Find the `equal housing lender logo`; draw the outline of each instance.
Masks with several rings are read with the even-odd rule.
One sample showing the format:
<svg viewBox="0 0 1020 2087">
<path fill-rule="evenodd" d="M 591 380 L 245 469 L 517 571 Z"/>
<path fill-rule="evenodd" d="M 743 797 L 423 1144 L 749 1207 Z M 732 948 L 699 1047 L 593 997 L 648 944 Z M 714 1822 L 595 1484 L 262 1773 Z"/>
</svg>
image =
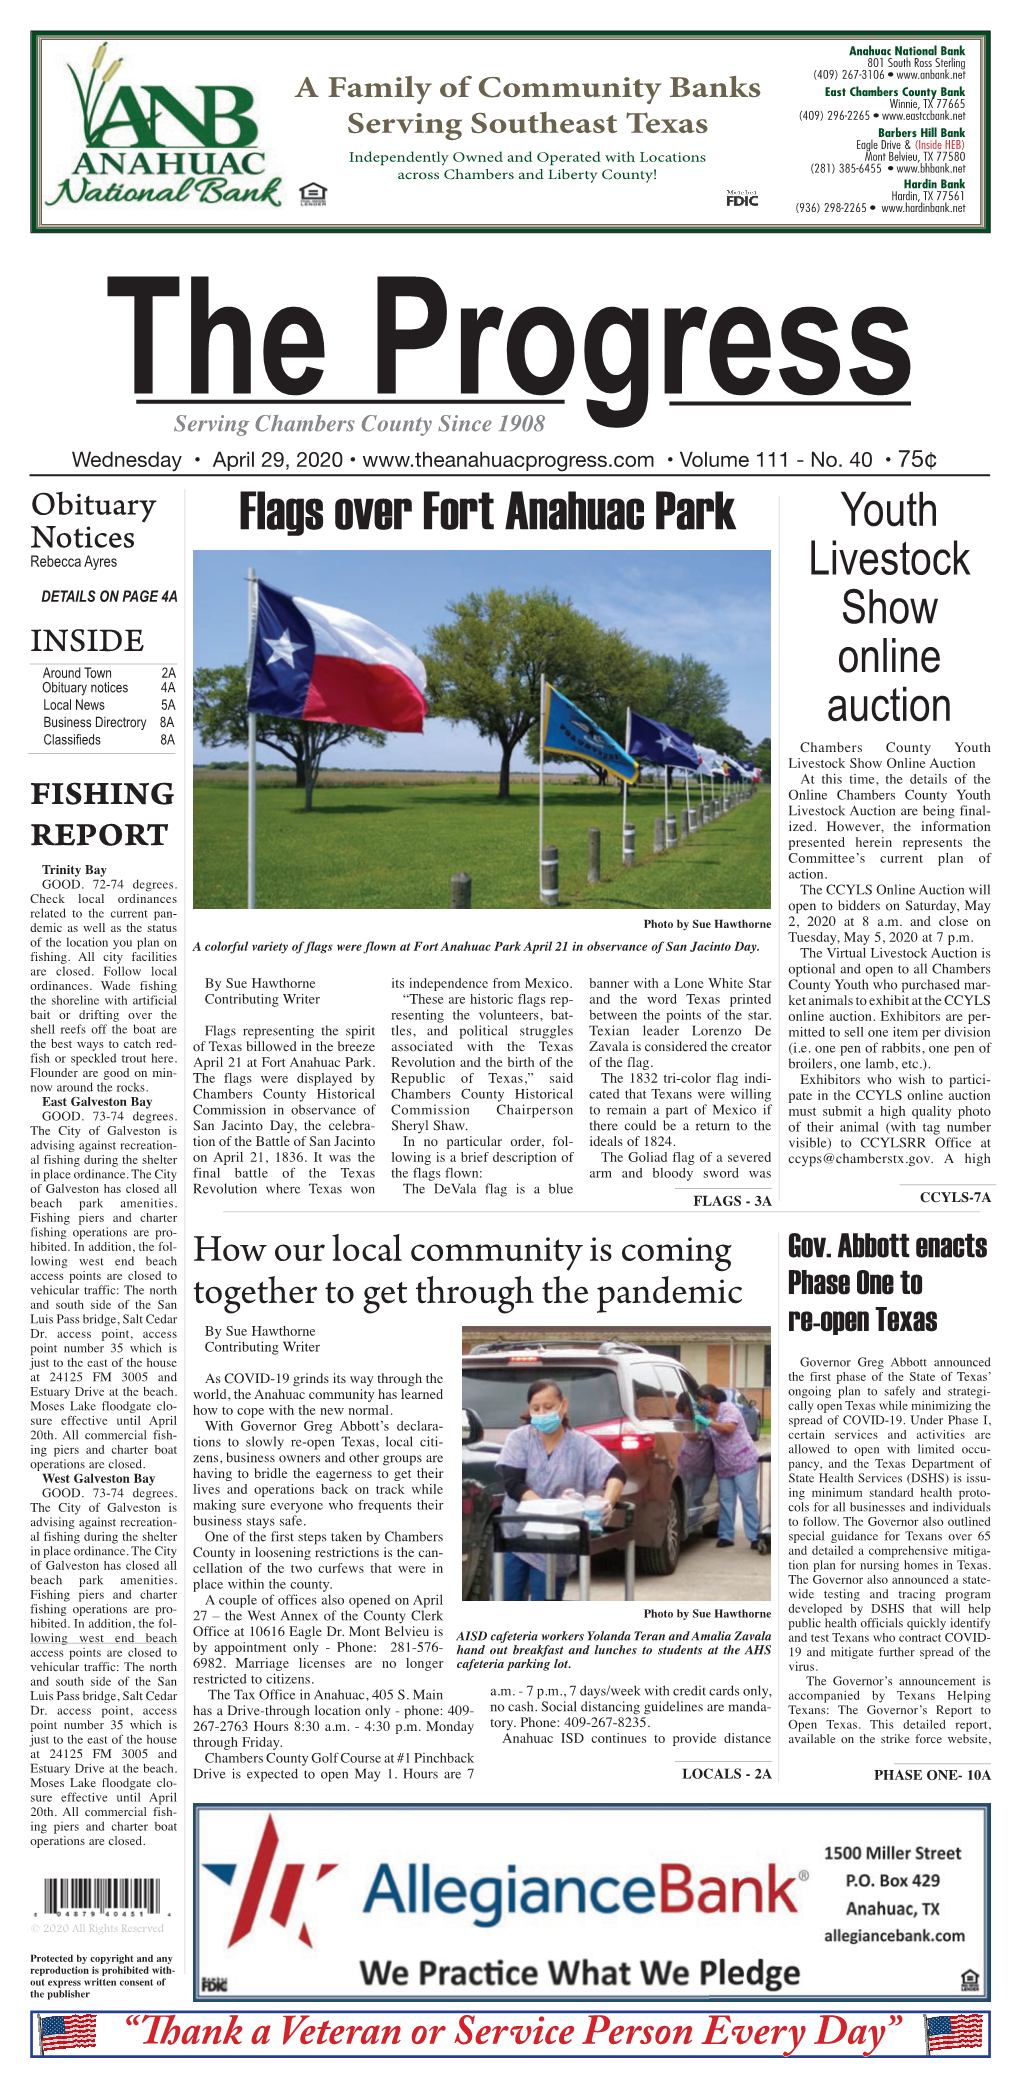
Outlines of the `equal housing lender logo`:
<svg viewBox="0 0 1020 2087">
<path fill-rule="evenodd" d="M 122 56 L 112 54 L 108 41 L 101 41 L 88 69 L 68 61 L 68 122 L 75 107 L 82 140 L 77 159 L 46 202 L 46 207 L 105 205 L 265 205 L 280 209 L 282 176 L 268 175 L 250 88 L 230 82 L 169 86 L 160 82 L 133 83 Z"/>
</svg>

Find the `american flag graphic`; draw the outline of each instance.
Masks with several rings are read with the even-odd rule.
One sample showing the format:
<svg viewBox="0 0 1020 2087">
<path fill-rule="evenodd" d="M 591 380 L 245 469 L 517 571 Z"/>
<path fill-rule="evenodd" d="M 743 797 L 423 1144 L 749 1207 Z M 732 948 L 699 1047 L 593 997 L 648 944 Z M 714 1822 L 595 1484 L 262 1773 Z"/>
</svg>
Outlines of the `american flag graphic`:
<svg viewBox="0 0 1020 2087">
<path fill-rule="evenodd" d="M 983 2035 L 984 2015 L 976 2012 L 948 2015 L 944 2014 L 926 2018 L 928 2050 L 932 2054 L 963 2051 L 969 2052 L 980 2051 L 983 2047 Z"/>
<path fill-rule="evenodd" d="M 68 2051 L 95 2048 L 97 2018 L 95 2013 L 65 2013 L 40 2016 L 40 2030 L 43 2055 L 49 2055 Z"/>
</svg>

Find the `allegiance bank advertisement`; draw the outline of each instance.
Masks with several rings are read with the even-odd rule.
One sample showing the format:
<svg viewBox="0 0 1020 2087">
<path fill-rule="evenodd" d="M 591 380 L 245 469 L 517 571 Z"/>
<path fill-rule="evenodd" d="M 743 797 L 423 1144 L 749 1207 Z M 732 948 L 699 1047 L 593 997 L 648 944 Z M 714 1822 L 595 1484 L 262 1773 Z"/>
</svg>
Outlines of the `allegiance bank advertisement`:
<svg viewBox="0 0 1020 2087">
<path fill-rule="evenodd" d="M 406 1804 L 311 1810 L 287 1805 L 278 1821 L 259 1808 L 200 1806 L 198 1817 L 200 1940 L 196 1961 L 202 1990 L 222 1989 L 241 1999 L 271 1998 L 275 1986 L 306 1999 L 354 1998 L 380 1990 L 420 1999 L 443 1991 L 508 1992 L 543 2000 L 610 1989 L 638 1996 L 794 1995 L 801 2000 L 905 1998 L 891 1942 L 910 1945 L 917 1987 L 956 1982 L 958 1958 L 983 1954 L 986 1887 L 985 1817 L 982 1807 L 813 1808 L 688 1806 L 683 1809 L 554 1807 L 473 1808 L 471 1836 L 497 1853 L 510 1844 L 522 1859 L 449 1869 L 441 1848 L 456 1820 L 438 1808 Z M 626 1862 L 592 1862 L 584 1852 L 605 1827 Z M 306 1867 L 284 1857 L 311 1835 L 328 1857 Z M 856 1892 L 862 1909 L 885 1916 L 883 1932 L 855 1926 Z M 292 1879 L 316 1880 L 298 1908 Z M 888 1837 L 863 1846 L 849 1835 L 880 1830 Z M 316 1937 L 300 1914 L 316 1906 Z M 229 1844 L 241 1860 L 212 1859 Z M 795 1844 L 797 1868 L 783 1868 Z M 857 1990 L 842 1990 L 848 1970 Z"/>
</svg>

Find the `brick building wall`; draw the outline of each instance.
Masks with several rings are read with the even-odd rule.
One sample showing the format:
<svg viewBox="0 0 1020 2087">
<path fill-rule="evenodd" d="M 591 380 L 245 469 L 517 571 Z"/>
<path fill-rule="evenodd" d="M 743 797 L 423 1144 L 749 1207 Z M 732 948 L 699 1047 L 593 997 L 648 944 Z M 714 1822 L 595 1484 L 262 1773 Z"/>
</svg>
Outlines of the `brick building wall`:
<svg viewBox="0 0 1020 2087">
<path fill-rule="evenodd" d="M 484 1341 L 511 1341 L 525 1349 L 536 1344 L 564 1343 L 596 1346 L 612 1339 L 627 1340 L 682 1362 L 700 1381 L 737 1388 L 758 1405 L 764 1420 L 771 1423 L 771 1329 L 767 1327 L 636 1325 L 553 1325 L 514 1319 L 494 1325 L 471 1326 L 462 1329 L 462 1350 Z"/>
</svg>

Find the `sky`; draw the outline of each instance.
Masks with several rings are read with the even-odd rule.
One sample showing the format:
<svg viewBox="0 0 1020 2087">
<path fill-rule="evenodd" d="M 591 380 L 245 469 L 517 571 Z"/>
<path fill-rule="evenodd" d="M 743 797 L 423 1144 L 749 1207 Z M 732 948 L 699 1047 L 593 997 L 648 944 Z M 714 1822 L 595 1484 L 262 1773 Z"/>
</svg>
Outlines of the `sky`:
<svg viewBox="0 0 1020 2087">
<path fill-rule="evenodd" d="M 727 720 L 744 731 L 753 746 L 771 733 L 770 674 L 770 554 L 766 551 L 645 549 L 606 549 L 365 550 L 259 549 L 254 561 L 260 577 L 282 592 L 349 610 L 384 628 L 416 651 L 425 649 L 428 626 L 447 621 L 449 603 L 499 584 L 514 593 L 549 587 L 605 627 L 621 629 L 637 646 L 659 653 L 694 655 L 724 677 L 731 692 Z M 196 552 L 194 570 L 194 667 L 244 664 L 247 647 L 247 575 L 251 550 Z M 359 769 L 497 770 L 499 747 L 482 739 L 474 726 L 427 719 L 422 738 L 391 734 L 380 749 L 358 742 L 337 751 L 336 760 Z M 204 748 L 195 736 L 195 762 L 242 758 L 243 747 Z M 528 766 L 523 745 L 514 760 L 515 771 Z M 270 748 L 259 748 L 259 760 L 277 760 Z"/>
</svg>

